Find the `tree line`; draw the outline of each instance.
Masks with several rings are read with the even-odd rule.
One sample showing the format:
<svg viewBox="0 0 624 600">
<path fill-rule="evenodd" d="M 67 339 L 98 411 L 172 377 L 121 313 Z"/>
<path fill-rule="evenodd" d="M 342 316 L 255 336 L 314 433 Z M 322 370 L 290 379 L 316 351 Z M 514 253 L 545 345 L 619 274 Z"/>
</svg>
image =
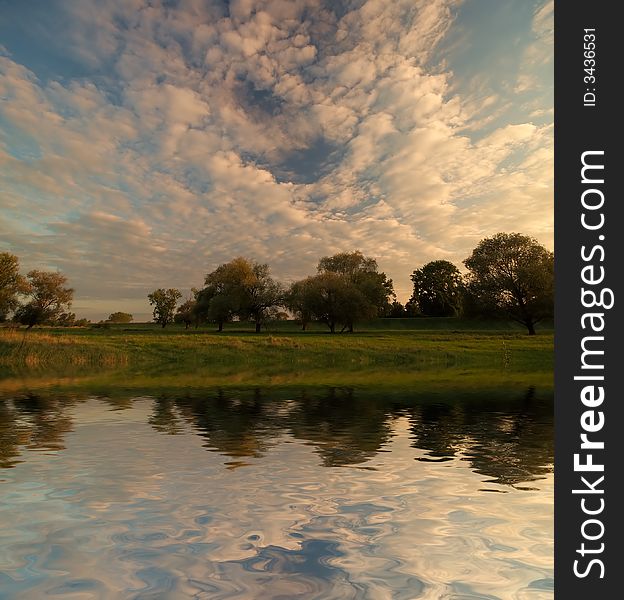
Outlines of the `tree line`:
<svg viewBox="0 0 624 600">
<path fill-rule="evenodd" d="M 324 323 L 331 333 L 353 331 L 356 324 L 378 317 L 453 316 L 500 318 L 510 318 L 524 325 L 530 334 L 535 334 L 535 327 L 542 319 L 553 317 L 554 255 L 534 239 L 517 233 L 500 233 L 481 241 L 464 262 L 467 272 L 464 276 L 454 264 L 446 260 L 435 260 L 412 272 L 413 294 L 405 306 L 396 300 L 392 280 L 379 270 L 376 260 L 357 251 L 341 253 L 319 259 L 316 273 L 285 287 L 271 276 L 269 266 L 241 257 L 221 265 L 206 275 L 203 289 L 192 289 L 192 296 L 178 306 L 182 293 L 174 288 L 159 288 L 148 295 L 155 321 L 163 327 L 176 320 L 188 327 L 213 322 L 221 332 L 225 324 L 234 320 L 252 321 L 258 333 L 265 322 L 279 317 L 285 308 L 299 323 L 304 331 L 310 322 Z"/>
<path fill-rule="evenodd" d="M 0 255 L 0 322 L 8 321 L 10 317 L 15 322 L 26 325 L 29 329 L 36 325 L 42 324 L 69 325 L 88 323 L 86 320 L 76 321 L 76 315 L 70 311 L 74 290 L 67 286 L 67 277 L 58 272 L 44 271 L 35 269 L 28 272 L 25 276 L 20 273 L 18 256 L 3 251 Z"/>
<path fill-rule="evenodd" d="M 192 295 L 179 305 L 183 293 L 174 288 L 158 288 L 148 295 L 154 321 L 164 327 L 175 320 L 189 327 L 212 322 L 221 332 L 225 324 L 236 320 L 253 322 L 257 333 L 270 320 L 295 317 L 304 331 L 312 321 L 325 324 L 331 333 L 352 332 L 357 324 L 379 317 L 467 317 L 510 318 L 524 325 L 530 334 L 535 334 L 535 324 L 553 315 L 554 255 L 534 239 L 518 233 L 500 233 L 482 240 L 463 262 L 467 272 L 463 275 L 456 265 L 446 260 L 433 260 L 412 272 L 413 293 L 405 306 L 397 301 L 392 280 L 379 269 L 376 260 L 357 251 L 340 253 L 320 259 L 315 273 L 286 287 L 272 276 L 268 265 L 241 257 L 220 265 L 205 276 L 203 288 L 193 288 Z M 20 274 L 18 258 L 9 252 L 0 253 L 0 321 L 12 320 L 31 328 L 35 325 L 88 325 L 87 319 L 77 320 L 71 309 L 74 290 L 67 286 L 67 279 L 62 273 L 33 270 L 24 275 Z M 99 324 L 131 322 L 133 317 L 128 313 L 115 312 Z"/>
</svg>

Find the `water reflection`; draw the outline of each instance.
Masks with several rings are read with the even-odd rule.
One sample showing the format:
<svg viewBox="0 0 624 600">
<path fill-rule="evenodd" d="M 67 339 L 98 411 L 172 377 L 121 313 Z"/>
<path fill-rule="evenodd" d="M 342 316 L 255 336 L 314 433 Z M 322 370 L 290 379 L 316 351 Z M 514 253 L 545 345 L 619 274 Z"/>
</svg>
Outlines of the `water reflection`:
<svg viewBox="0 0 624 600">
<path fill-rule="evenodd" d="M 404 391 L 395 395 L 347 388 L 331 388 L 320 390 L 209 390 L 196 395 L 148 397 L 153 407 L 147 421 L 158 432 L 173 435 L 184 434 L 189 426 L 203 439 L 206 448 L 232 458 L 262 457 L 284 433 L 312 445 L 326 467 L 356 465 L 367 462 L 383 449 L 392 436 L 393 423 L 399 416 L 408 418 L 413 447 L 427 451 L 420 461 L 443 462 L 459 455 L 469 462 L 474 470 L 491 478 L 492 482 L 511 485 L 532 480 L 548 472 L 553 462 L 553 428 L 552 393 L 538 394 L 532 387 L 521 392 L 449 393 L 443 395 L 414 396 Z M 19 462 L 20 448 L 62 451 L 64 435 L 72 429 L 71 409 L 78 403 L 85 402 L 87 397 L 59 397 L 28 394 L 10 400 L 0 400 L 0 466 L 9 467 Z M 131 409 L 137 398 L 97 398 L 117 411 Z M 235 466 L 247 464 L 243 461 L 229 463 Z"/>
<path fill-rule="evenodd" d="M 31 598 L 54 594 L 64 598 L 349 598 L 496 599 L 552 598 L 552 484 L 553 438 L 552 392 L 533 389 L 420 394 L 340 388 L 310 389 L 212 389 L 190 394 L 137 397 L 22 395 L 0 401 L 0 515 L 4 541 L 0 556 L 0 597 Z"/>
</svg>

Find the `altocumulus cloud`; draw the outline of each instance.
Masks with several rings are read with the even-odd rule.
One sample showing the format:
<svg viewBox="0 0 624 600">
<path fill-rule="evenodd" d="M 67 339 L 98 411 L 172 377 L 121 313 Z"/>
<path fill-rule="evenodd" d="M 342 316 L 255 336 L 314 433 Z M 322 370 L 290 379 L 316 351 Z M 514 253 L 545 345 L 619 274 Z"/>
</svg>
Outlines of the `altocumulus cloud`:
<svg viewBox="0 0 624 600">
<path fill-rule="evenodd" d="M 20 256 L 25 267 L 57 268 L 68 274 L 77 291 L 76 310 L 96 319 L 114 310 L 129 310 L 139 317 L 147 315 L 146 293 L 157 286 L 191 287 L 218 264 L 241 254 L 270 263 L 276 275 L 287 282 L 313 271 L 319 256 L 355 248 L 373 256 L 393 279 L 401 300 L 409 295 L 409 272 L 429 260 L 442 257 L 459 263 L 482 237 L 501 231 L 523 231 L 552 246 L 552 2 L 497 2 L 498 30 L 486 37 L 480 29 L 489 3 L 453 0 L 353 0 L 109 1 L 17 3 L 6 9 L 0 28 L 5 46 L 0 48 L 0 166 L 2 183 L 0 245 Z"/>
</svg>

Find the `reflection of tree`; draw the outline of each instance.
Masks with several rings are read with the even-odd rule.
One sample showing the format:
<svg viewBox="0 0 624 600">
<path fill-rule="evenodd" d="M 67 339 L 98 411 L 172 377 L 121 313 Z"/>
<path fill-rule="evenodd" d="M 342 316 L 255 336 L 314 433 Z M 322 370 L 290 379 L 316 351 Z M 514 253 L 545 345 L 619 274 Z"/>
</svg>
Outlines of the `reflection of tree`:
<svg viewBox="0 0 624 600">
<path fill-rule="evenodd" d="M 538 477 L 548 471 L 553 462 L 553 425 L 552 402 L 536 397 L 535 389 L 531 388 L 519 399 L 505 395 L 502 399 L 485 398 L 481 400 L 470 399 L 453 403 L 419 405 L 410 409 L 411 428 L 415 438 L 413 446 L 428 450 L 434 457 L 453 456 L 460 452 L 477 472 L 492 478 L 494 482 L 512 485 Z"/>
<path fill-rule="evenodd" d="M 327 467 L 361 463 L 374 456 L 390 435 L 387 413 L 379 403 L 362 401 L 352 389 L 338 389 L 332 388 L 318 393 L 306 391 L 278 399 L 276 390 L 218 391 L 208 395 L 170 399 L 160 398 L 156 401 L 150 422 L 156 430 L 177 433 L 180 416 L 193 425 L 200 435 L 206 439 L 206 447 L 233 457 L 261 457 L 279 435 L 288 432 L 298 439 L 313 442 Z"/>
<path fill-rule="evenodd" d="M 12 466 L 17 462 L 16 458 L 19 454 L 19 447 L 43 450 L 59 450 L 64 449 L 64 437 L 72 428 L 71 418 L 65 414 L 66 407 L 74 403 L 74 399 L 45 397 L 33 394 L 28 394 L 17 398 L 12 401 L 12 406 L 5 401 L 0 402 L 0 465 L 4 467 Z"/>
<path fill-rule="evenodd" d="M 468 461 L 473 469 L 497 482 L 512 485 L 538 477 L 551 467 L 553 460 L 553 428 L 552 397 L 541 398 L 531 388 L 521 396 L 505 392 L 471 395 L 454 392 L 441 395 L 435 401 L 428 397 L 407 392 L 381 395 L 370 390 L 335 388 L 296 391 L 275 388 L 263 390 L 214 390 L 190 395 L 163 395 L 154 399 L 149 422 L 156 431 L 173 434 L 185 432 L 187 423 L 204 439 L 206 448 L 234 458 L 261 457 L 281 436 L 288 435 L 313 445 L 325 466 L 355 465 L 372 459 L 392 436 L 392 420 L 397 414 L 409 417 L 414 447 L 427 451 L 433 461 L 457 455 Z M 62 450 L 65 435 L 73 427 L 67 408 L 80 400 L 76 397 L 28 394 L 12 400 L 0 400 L 0 467 L 9 467 L 15 464 L 22 448 Z M 131 406 L 133 400 L 104 398 L 102 401 L 117 409 Z"/>
<path fill-rule="evenodd" d="M 218 391 L 197 397 L 178 398 L 175 402 L 180 414 L 188 421 L 192 423 L 200 435 L 206 439 L 205 446 L 232 457 L 260 457 L 272 444 L 271 440 L 280 432 L 279 418 L 272 414 L 273 406 L 268 397 L 263 398 L 259 390 L 228 392 L 217 390 Z"/>
<path fill-rule="evenodd" d="M 19 447 L 24 444 L 20 431 L 16 423 L 17 418 L 14 410 L 10 407 L 6 401 L 0 400 L 0 468 L 5 468 L 10 467 L 19 462 L 16 458 L 20 455 Z"/>
<path fill-rule="evenodd" d="M 332 388 L 322 395 L 314 395 L 306 392 L 302 393 L 288 419 L 289 428 L 295 437 L 313 442 L 316 446 L 325 466 L 338 466 L 361 463 L 373 457 L 390 437 L 391 429 L 388 423 L 388 406 L 384 406 L 375 400 L 359 398 L 353 389 L 342 389 Z"/>
<path fill-rule="evenodd" d="M 458 393 L 443 396 L 434 402 L 428 398 L 407 393 L 391 399 L 384 399 L 377 394 L 345 388 L 330 388 L 322 391 L 312 390 L 293 392 L 274 390 L 219 390 L 198 396 L 156 399 L 150 423 L 159 431 L 176 433 L 181 430 L 180 419 L 189 422 L 206 441 L 205 447 L 235 458 L 262 456 L 280 435 L 287 433 L 314 445 L 325 466 L 359 465 L 376 455 L 392 435 L 391 420 L 397 414 L 408 414 L 414 439 L 413 446 L 427 451 L 433 459 L 460 455 L 471 463 L 472 468 L 500 483 L 513 484 L 532 479 L 544 473 L 553 461 L 553 428 L 552 401 L 537 398 L 532 388 L 519 398 L 507 392 L 477 396 Z"/>
<path fill-rule="evenodd" d="M 182 432 L 181 420 L 176 413 L 175 400 L 167 397 L 154 398 L 153 413 L 148 420 L 149 424 L 156 430 L 163 433 L 174 435 Z"/>
</svg>

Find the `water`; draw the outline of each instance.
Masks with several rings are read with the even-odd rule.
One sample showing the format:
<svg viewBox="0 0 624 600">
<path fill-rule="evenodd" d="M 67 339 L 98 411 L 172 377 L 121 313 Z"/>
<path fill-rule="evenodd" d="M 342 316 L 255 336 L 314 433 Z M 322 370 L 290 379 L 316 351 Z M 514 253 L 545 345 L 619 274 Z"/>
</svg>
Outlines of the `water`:
<svg viewBox="0 0 624 600">
<path fill-rule="evenodd" d="M 378 392 L 346 389 L 208 391 L 187 395 L 101 397 L 85 395 L 17 395 L 0 403 L 0 599 L 214 598 L 307 599 L 550 599 L 553 595 L 553 450 L 552 393 L 530 390 L 416 395 L 402 390 Z"/>
</svg>

